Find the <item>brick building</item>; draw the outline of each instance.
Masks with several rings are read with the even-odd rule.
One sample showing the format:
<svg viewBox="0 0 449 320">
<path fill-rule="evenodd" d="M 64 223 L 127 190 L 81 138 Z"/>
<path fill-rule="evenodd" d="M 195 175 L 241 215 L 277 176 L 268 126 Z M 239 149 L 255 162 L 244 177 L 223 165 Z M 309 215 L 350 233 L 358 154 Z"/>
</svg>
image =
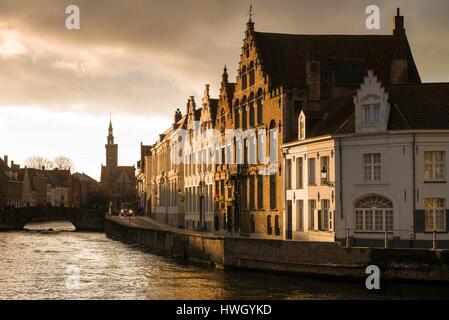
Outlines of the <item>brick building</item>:
<svg viewBox="0 0 449 320">
<path fill-rule="evenodd" d="M 202 222 L 208 230 L 242 236 L 281 239 L 285 237 L 284 218 L 286 192 L 284 187 L 288 182 L 284 172 L 293 165 L 290 161 L 284 164 L 284 155 L 281 146 L 297 140 L 303 127 L 304 133 L 322 121 L 328 102 L 344 97 L 359 88 L 368 70 L 372 70 L 386 86 L 392 83 L 421 84 L 420 79 L 405 32 L 403 18 L 398 14 L 395 20 L 395 28 L 392 35 L 298 35 L 258 32 L 251 18 L 247 21 L 235 84 L 229 81 L 226 66 L 223 73 L 218 101 L 209 97 L 209 87 L 206 87 L 202 108 L 196 108 L 194 97 L 190 98 L 187 107 L 186 126 L 189 137 L 207 128 L 215 129 L 220 143 L 192 146 L 192 139 L 186 144 L 184 159 L 184 183 L 186 202 L 186 228 L 197 228 Z M 209 206 L 209 187 L 212 174 L 213 203 Z M 199 208 L 209 210 L 212 205 L 214 213 L 201 215 Z M 196 166 L 196 159 L 202 159 L 203 166 Z M 306 122 L 307 126 L 298 126 L 298 120 Z M 209 153 L 213 166 L 208 166 Z M 320 162 L 316 168 L 319 176 Z M 227 134 L 227 130 L 232 130 L 234 134 Z M 213 109 L 207 106 L 212 101 Z"/>
<path fill-rule="evenodd" d="M 4 156 L 3 160 L 0 157 L 0 208 L 16 208 L 22 206 L 22 188 L 23 184 L 18 175 L 18 166 L 11 162 L 11 165 L 9 167 L 8 160 L 8 156 Z"/>
</svg>

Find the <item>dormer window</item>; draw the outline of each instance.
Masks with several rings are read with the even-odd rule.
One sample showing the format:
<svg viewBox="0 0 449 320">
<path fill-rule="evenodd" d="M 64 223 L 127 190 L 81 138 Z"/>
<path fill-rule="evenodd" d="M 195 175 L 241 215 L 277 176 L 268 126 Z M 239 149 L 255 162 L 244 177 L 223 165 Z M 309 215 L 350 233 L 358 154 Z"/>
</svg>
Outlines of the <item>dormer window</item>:
<svg viewBox="0 0 449 320">
<path fill-rule="evenodd" d="M 362 106 L 363 110 L 363 125 L 368 126 L 377 126 L 380 122 L 380 104 L 365 104 Z"/>
<path fill-rule="evenodd" d="M 356 133 L 370 133 L 386 131 L 390 112 L 389 94 L 385 90 L 381 83 L 370 69 L 368 73 L 356 94 L 354 97 L 355 113 L 355 129 Z"/>
</svg>

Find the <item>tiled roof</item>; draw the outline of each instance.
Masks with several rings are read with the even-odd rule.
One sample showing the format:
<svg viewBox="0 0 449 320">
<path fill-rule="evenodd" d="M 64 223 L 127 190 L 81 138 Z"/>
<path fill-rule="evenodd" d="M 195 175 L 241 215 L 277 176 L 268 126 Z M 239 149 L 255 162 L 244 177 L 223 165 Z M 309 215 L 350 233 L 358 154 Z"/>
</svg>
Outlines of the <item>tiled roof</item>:
<svg viewBox="0 0 449 320">
<path fill-rule="evenodd" d="M 94 182 L 96 183 L 97 181 L 91 177 L 84 173 L 79 173 L 77 172 L 72 175 L 73 177 L 81 181 Z"/>
<path fill-rule="evenodd" d="M 392 130 L 409 129 L 449 129 L 449 83 L 427 83 L 419 85 L 409 84 L 391 85 L 386 87 L 386 91 L 389 92 L 390 100 L 392 105 L 389 120 L 388 129 Z"/>
<path fill-rule="evenodd" d="M 397 130 L 418 129 L 449 129 L 449 83 L 424 83 L 422 84 L 398 84 L 386 86 L 386 90 L 389 94 L 389 101 L 391 106 L 387 129 L 392 131 Z M 357 92 L 352 92 L 342 96 L 332 99 L 325 104 L 323 108 L 323 118 L 314 126 L 312 121 L 313 127 L 307 137 L 314 137 L 332 134 L 349 134 L 355 132 L 355 109 L 353 97 Z"/>
<path fill-rule="evenodd" d="M 60 170 L 54 169 L 56 170 L 48 170 L 44 171 L 45 174 L 52 187 L 69 187 L 70 179 L 71 175 L 69 170 Z"/>
<path fill-rule="evenodd" d="M 323 108 L 324 114 L 322 120 L 310 131 L 310 136 L 319 136 L 331 134 L 338 134 L 351 133 L 355 131 L 354 120 L 354 110 L 353 95 L 356 93 L 354 92 L 332 99 L 325 104 Z"/>
<path fill-rule="evenodd" d="M 101 180 L 104 181 L 108 181 L 109 184 L 114 184 L 115 181 L 123 174 L 125 174 L 132 183 L 136 180 L 135 173 L 135 167 L 133 166 L 118 166 L 114 169 L 112 169 L 112 170 L 105 166 L 102 166 L 101 175 Z"/>
<path fill-rule="evenodd" d="M 290 87 L 304 88 L 306 84 L 306 56 L 308 51 L 315 50 L 319 52 L 322 59 L 328 59 L 331 64 L 333 60 L 336 64 L 337 81 L 349 81 L 356 84 L 361 83 L 363 70 L 372 69 L 383 83 L 390 83 L 390 69 L 395 47 L 395 37 L 391 35 L 297 35 L 254 32 L 254 37 L 259 54 L 262 60 L 262 66 L 265 72 L 269 75 L 274 86 L 283 85 Z M 405 37 L 405 47 L 409 63 L 409 82 L 420 83 L 420 78 L 407 40 Z M 349 64 L 352 71 L 348 73 L 337 72 L 344 67 L 344 63 Z"/>
</svg>

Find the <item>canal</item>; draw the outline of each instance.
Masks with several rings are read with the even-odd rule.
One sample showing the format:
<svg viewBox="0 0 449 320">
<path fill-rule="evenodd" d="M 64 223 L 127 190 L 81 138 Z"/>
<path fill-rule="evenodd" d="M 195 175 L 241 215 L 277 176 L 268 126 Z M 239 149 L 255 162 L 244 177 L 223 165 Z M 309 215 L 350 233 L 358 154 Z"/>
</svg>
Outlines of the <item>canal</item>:
<svg viewBox="0 0 449 320">
<path fill-rule="evenodd" d="M 66 222 L 54 222 L 50 223 L 26 225 L 27 230 L 19 232 L 0 232 L 0 299 L 265 299 L 391 299 L 436 299 L 449 297 L 449 287 L 438 285 L 381 283 L 382 289 L 376 292 L 365 290 L 364 281 L 332 281 L 323 279 L 235 270 L 224 270 L 169 257 L 139 246 L 127 244 L 109 239 L 102 233 L 91 233 L 75 232 L 73 226 Z"/>
</svg>

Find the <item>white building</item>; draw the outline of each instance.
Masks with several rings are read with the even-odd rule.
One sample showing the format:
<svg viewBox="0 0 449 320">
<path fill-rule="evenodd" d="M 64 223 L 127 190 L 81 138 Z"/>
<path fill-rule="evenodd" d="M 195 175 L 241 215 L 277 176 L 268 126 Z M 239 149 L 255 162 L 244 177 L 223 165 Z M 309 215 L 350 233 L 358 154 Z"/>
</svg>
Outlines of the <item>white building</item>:
<svg viewBox="0 0 449 320">
<path fill-rule="evenodd" d="M 159 139 L 152 147 L 148 156 L 145 156 L 145 174 L 146 196 L 148 197 L 149 215 L 157 221 L 176 227 L 184 227 L 184 198 L 183 194 L 184 184 L 184 166 L 173 161 L 178 129 L 185 129 L 186 121 L 186 117 L 183 117 L 179 109 L 175 111 L 174 121 L 171 127 L 161 134 Z"/>
<path fill-rule="evenodd" d="M 331 100 L 324 106 L 322 115 L 302 113 L 298 120 L 298 141 L 284 145 L 284 164 L 287 172 L 285 180 L 285 238 L 324 241 L 346 240 L 348 235 L 353 245 L 383 245 L 386 237 L 391 246 L 431 246 L 435 236 L 439 247 L 449 246 L 449 186 L 447 182 L 447 164 L 449 160 L 449 83 L 405 84 L 393 84 L 384 86 L 370 70 L 358 91 Z"/>
<path fill-rule="evenodd" d="M 200 229 L 210 231 L 216 230 L 216 224 L 214 212 L 214 182 L 215 167 L 213 164 L 213 151 L 209 142 L 206 132 L 212 132 L 214 125 L 218 103 L 218 100 L 210 98 L 209 85 L 206 85 L 201 108 L 197 108 L 193 97 L 190 98 L 187 104 L 187 130 L 188 134 L 186 148 L 184 151 L 184 173 L 186 204 L 185 227 L 189 229 Z M 213 139 L 213 136 L 208 137 Z"/>
</svg>

